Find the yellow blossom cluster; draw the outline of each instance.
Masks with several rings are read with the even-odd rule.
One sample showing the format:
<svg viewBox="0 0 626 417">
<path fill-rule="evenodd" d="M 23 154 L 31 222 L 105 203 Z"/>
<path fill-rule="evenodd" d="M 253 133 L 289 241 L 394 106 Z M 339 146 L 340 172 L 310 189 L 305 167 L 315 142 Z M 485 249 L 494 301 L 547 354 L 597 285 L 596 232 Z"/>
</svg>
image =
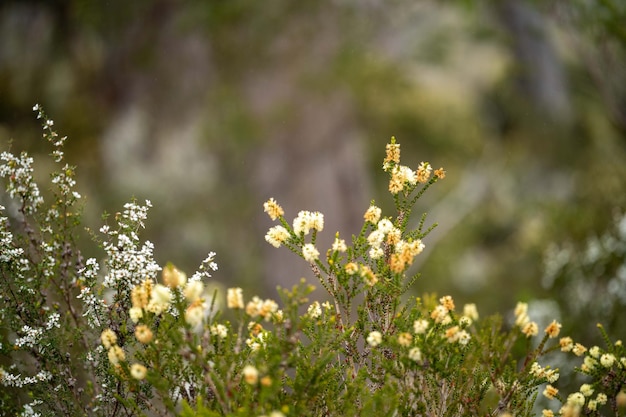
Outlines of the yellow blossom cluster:
<svg viewBox="0 0 626 417">
<path fill-rule="evenodd" d="M 246 314 L 253 318 L 257 317 L 261 317 L 268 321 L 273 318 L 278 317 L 282 317 L 282 311 L 279 312 L 278 304 L 273 300 L 269 299 L 263 300 L 258 297 L 259 296 L 254 296 L 247 304 L 245 308 Z"/>
<path fill-rule="evenodd" d="M 368 286 L 374 286 L 378 282 L 378 278 L 368 265 L 365 265 L 353 262 L 349 262 L 344 266 L 344 270 L 348 275 L 352 276 L 358 274 L 364 281 Z"/>
<path fill-rule="evenodd" d="M 406 241 L 402 239 L 401 230 L 395 226 L 389 219 L 384 218 L 377 221 L 376 228 L 367 237 L 368 244 L 370 244 L 369 257 L 374 260 L 379 259 L 385 255 L 385 247 L 393 247 L 393 251 L 389 258 L 390 269 L 395 273 L 402 273 L 407 267 L 411 265 L 415 257 L 422 252 L 425 246 L 420 239 Z M 371 224 L 374 220 L 380 217 L 379 213 L 380 209 L 375 206 L 371 206 L 365 216 Z M 368 212 L 376 213 L 368 216 Z"/>
<path fill-rule="evenodd" d="M 227 307 L 231 309 L 243 309 L 244 307 L 243 292 L 242 288 L 229 288 L 227 291 Z"/>
<path fill-rule="evenodd" d="M 546 379 L 549 383 L 553 383 L 557 381 L 559 377 L 558 369 L 551 369 L 548 367 L 543 367 L 537 362 L 533 362 L 530 369 L 529 373 L 533 376 L 540 379 Z"/>
<path fill-rule="evenodd" d="M 383 169 L 386 171 L 394 165 L 399 164 L 400 160 L 400 144 L 396 144 L 396 138 L 391 136 L 391 141 L 386 146 L 386 154 L 385 158 L 383 162 Z"/>
<path fill-rule="evenodd" d="M 272 198 L 271 198 L 266 202 L 264 204 L 264 211 L 268 214 L 271 219 L 271 220 L 275 220 L 280 217 L 284 216 L 284 211 L 282 207 Z"/>
<path fill-rule="evenodd" d="M 448 296 L 443 296 L 445 297 L 440 298 L 440 304 L 435 307 L 429 316 L 438 324 L 446 325 L 452 322 L 452 319 L 449 312 L 454 310 L 455 306 L 452 297 Z"/>
<path fill-rule="evenodd" d="M 528 304 L 523 302 L 518 302 L 514 311 L 515 319 L 515 324 L 521 329 L 522 333 L 528 337 L 534 336 L 538 334 L 539 329 L 537 323 L 533 321 L 531 321 L 528 315 Z"/>
<path fill-rule="evenodd" d="M 170 288 L 174 288 L 183 287 L 187 281 L 187 277 L 185 273 L 179 270 L 172 264 L 168 263 L 163 269 L 162 274 L 162 278 L 163 282 L 166 286 Z"/>
<path fill-rule="evenodd" d="M 431 165 L 427 162 L 421 162 L 416 171 L 406 166 L 400 165 L 400 145 L 396 143 L 395 137 L 391 137 L 391 142 L 386 145 L 386 155 L 383 164 L 383 171 L 392 173 L 389 183 L 389 191 L 394 195 L 404 190 L 406 186 L 414 186 L 418 183 L 425 183 L 429 181 L 433 170 Z M 434 173 L 436 179 L 441 179 L 445 178 L 445 172 L 443 168 L 438 168 Z"/>
<path fill-rule="evenodd" d="M 372 204 L 366 211 L 363 217 L 365 221 L 370 223 L 373 224 L 377 224 L 380 219 L 382 213 L 382 209 Z"/>
<path fill-rule="evenodd" d="M 107 351 L 107 356 L 110 363 L 115 369 L 119 373 L 123 375 L 125 373 L 121 363 L 126 362 L 126 356 L 124 351 L 121 347 L 117 345 L 117 336 L 113 330 L 107 327 L 101 334 L 100 339 L 103 346 Z M 130 374 L 134 379 L 141 380 L 145 378 L 147 373 L 147 368 L 141 364 L 135 363 L 130 366 Z"/>
</svg>

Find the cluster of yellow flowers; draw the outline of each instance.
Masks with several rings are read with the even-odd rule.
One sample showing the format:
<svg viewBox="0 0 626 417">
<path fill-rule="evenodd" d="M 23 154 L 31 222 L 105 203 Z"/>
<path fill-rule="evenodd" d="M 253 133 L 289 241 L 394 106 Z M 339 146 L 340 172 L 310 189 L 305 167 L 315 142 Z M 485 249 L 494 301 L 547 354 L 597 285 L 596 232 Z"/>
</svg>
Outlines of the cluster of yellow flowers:
<svg viewBox="0 0 626 417">
<path fill-rule="evenodd" d="M 464 313 L 459 319 L 459 324 L 444 329 L 440 336 L 445 339 L 450 343 L 458 343 L 463 346 L 468 344 L 471 338 L 470 334 L 465 330 L 473 321 L 478 319 L 478 313 L 475 304 L 466 304 L 464 307 Z M 425 334 L 430 326 L 429 320 L 425 319 L 419 319 L 414 321 L 413 326 L 413 332 L 416 337 L 412 334 L 408 332 L 399 332 L 395 341 L 402 347 L 410 348 L 407 353 L 408 358 L 416 362 L 422 362 L 422 350 L 417 346 L 412 346 L 416 340 L 421 340 L 426 338 Z M 452 323 L 453 320 L 449 313 L 455 310 L 454 302 L 451 296 L 445 296 L 439 299 L 440 303 L 433 310 L 430 317 L 435 324 L 440 324 L 444 325 Z M 383 343 L 383 334 L 379 331 L 375 330 L 370 332 L 366 338 L 366 341 L 370 347 L 374 348 Z"/>
<path fill-rule="evenodd" d="M 427 162 L 421 162 L 416 171 L 406 166 L 400 165 L 400 145 L 396 143 L 395 137 L 391 137 L 391 142 L 386 147 L 386 156 L 383 162 L 383 171 L 391 173 L 391 178 L 389 182 L 389 191 L 394 195 L 404 190 L 406 186 L 412 187 L 420 183 L 425 183 L 429 181 L 432 171 L 432 166 Z M 442 167 L 434 171 L 434 176 L 442 180 L 445 176 L 445 172 Z"/>
<path fill-rule="evenodd" d="M 117 336 L 113 330 L 109 329 L 105 329 L 101 334 L 101 342 L 104 348 L 108 350 L 108 357 L 109 361 L 115 368 L 118 373 L 122 374 L 123 370 L 121 363 L 126 361 L 125 351 L 119 346 L 117 344 Z M 147 373 L 147 369 L 144 365 L 137 363 L 133 363 L 130 367 L 130 374 L 134 379 L 141 380 L 145 378 Z"/>
<path fill-rule="evenodd" d="M 129 310 L 129 317 L 135 325 L 134 335 L 138 342 L 144 345 L 150 344 L 154 339 L 154 333 L 148 325 L 140 322 L 147 317 L 146 312 L 158 316 L 169 309 L 173 298 L 172 290 L 180 291 L 189 304 L 185 311 L 184 319 L 193 330 L 199 330 L 202 326 L 206 313 L 206 305 L 203 297 L 204 287 L 203 282 L 196 280 L 188 281 L 185 273 L 179 270 L 173 264 L 168 264 L 163 268 L 162 275 L 163 284 L 155 284 L 151 279 L 146 279 L 140 284 L 135 286 L 131 291 L 131 300 L 132 306 Z M 108 328 L 101 333 L 101 342 L 104 348 L 108 350 L 108 359 L 119 374 L 123 374 L 123 367 L 119 364 L 126 361 L 126 355 L 123 349 L 117 345 L 117 335 L 112 329 Z M 130 366 L 130 375 L 137 380 L 144 379 L 147 373 L 147 369 L 143 364 L 135 363 Z M 211 333 L 222 338 L 226 336 L 227 328 L 221 324 L 211 327 Z"/>
<path fill-rule="evenodd" d="M 240 310 L 245 310 L 245 313 L 252 318 L 261 317 L 267 321 L 274 320 L 276 323 L 282 321 L 283 315 L 282 310 L 279 310 L 278 305 L 274 300 L 270 299 L 262 300 L 257 296 L 253 296 L 251 300 L 246 304 L 244 303 L 243 292 L 242 288 L 229 288 L 227 291 L 227 307 L 231 309 Z"/>
</svg>

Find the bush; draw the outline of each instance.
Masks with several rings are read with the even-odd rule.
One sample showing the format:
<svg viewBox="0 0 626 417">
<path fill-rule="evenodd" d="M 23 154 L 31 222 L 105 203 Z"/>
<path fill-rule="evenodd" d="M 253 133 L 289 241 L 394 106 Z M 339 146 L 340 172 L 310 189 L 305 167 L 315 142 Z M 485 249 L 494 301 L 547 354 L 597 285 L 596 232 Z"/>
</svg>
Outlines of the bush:
<svg viewBox="0 0 626 417">
<path fill-rule="evenodd" d="M 312 272 L 328 294 L 328 301 L 308 300 L 314 286 L 302 281 L 290 289 L 278 289 L 280 301 L 246 296 L 241 288 L 230 288 L 225 295 L 207 292 L 205 285 L 217 267 L 211 252 L 191 278 L 171 264 L 161 267 L 154 261 L 152 243 L 140 239 L 151 203 L 130 202 L 93 236 L 104 252 L 103 259 L 83 259 L 77 237 L 81 225 L 80 196 L 75 190 L 74 168 L 64 162 L 63 145 L 66 138 L 59 138 L 40 106 L 34 106 L 58 169 L 51 175 L 51 202 L 46 203 L 33 179 L 33 160 L 26 154 L 3 152 L 0 173 L 6 180 L 7 205 L 1 218 L 0 341 L 0 409 L 3 415 L 63 415 L 300 416 L 384 415 L 423 416 L 529 416 L 537 414 L 537 403 L 546 405 L 542 415 L 620 415 L 625 400 L 626 352 L 621 342 L 613 343 L 600 326 L 605 348 L 583 346 L 569 337 L 559 337 L 561 325 L 555 320 L 542 330 L 530 317 L 526 303 L 517 303 L 510 321 L 498 316 L 481 319 L 473 303 L 457 308 L 451 296 L 414 298 L 406 293 L 419 276 L 407 273 L 430 231 L 423 214 L 416 230 L 407 229 L 415 204 L 427 189 L 445 177 L 445 171 L 424 162 L 415 170 L 400 164 L 400 145 L 391 138 L 382 167 L 390 176 L 389 186 L 397 211 L 394 216 L 384 216 L 373 201 L 365 212 L 363 228 L 348 244 L 338 233 L 331 248 L 321 254 L 316 245 L 316 235 L 324 229 L 324 214 L 302 210 L 290 224 L 278 202 L 270 198 L 263 207 L 275 224 L 265 235 L 267 242 L 276 247 L 285 246 L 310 265 Z M 556 389 L 560 371 L 546 363 L 547 352 L 568 352 L 581 363 L 577 369 L 589 381 L 567 397 Z"/>
</svg>

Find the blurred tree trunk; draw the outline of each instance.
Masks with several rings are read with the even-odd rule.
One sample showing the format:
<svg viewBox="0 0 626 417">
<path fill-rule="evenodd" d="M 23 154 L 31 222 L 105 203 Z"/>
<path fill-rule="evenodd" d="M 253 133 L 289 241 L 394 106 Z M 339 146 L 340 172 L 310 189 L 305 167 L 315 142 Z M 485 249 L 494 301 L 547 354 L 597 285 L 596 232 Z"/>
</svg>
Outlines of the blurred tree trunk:
<svg viewBox="0 0 626 417">
<path fill-rule="evenodd" d="M 495 1 L 496 11 L 502 25 L 509 38 L 511 50 L 516 61 L 517 74 L 514 75 L 519 93 L 530 103 L 534 106 L 537 114 L 545 114 L 555 121 L 566 122 L 571 118 L 570 100 L 567 87 L 566 76 L 547 29 L 548 25 L 543 17 L 528 1 L 512 0 Z"/>
</svg>

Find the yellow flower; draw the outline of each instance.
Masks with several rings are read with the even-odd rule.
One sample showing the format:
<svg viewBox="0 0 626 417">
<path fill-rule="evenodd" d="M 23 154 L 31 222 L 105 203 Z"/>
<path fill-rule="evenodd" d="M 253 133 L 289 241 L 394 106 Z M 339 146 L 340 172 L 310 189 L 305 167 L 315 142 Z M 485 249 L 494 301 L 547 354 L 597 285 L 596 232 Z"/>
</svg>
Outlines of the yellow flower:
<svg viewBox="0 0 626 417">
<path fill-rule="evenodd" d="M 446 171 L 442 168 L 444 167 L 440 167 L 440 168 L 434 171 L 434 175 L 438 178 L 440 179 L 444 179 L 446 174 Z"/>
<path fill-rule="evenodd" d="M 432 171 L 432 168 L 428 162 L 422 162 L 419 166 L 417 172 L 417 181 L 421 183 L 423 183 L 427 182 L 429 178 Z"/>
<path fill-rule="evenodd" d="M 374 286 L 378 281 L 378 279 L 374 273 L 369 267 L 365 265 L 361 265 L 359 269 L 360 276 L 364 279 L 365 283 L 369 286 Z"/>
<path fill-rule="evenodd" d="M 554 320 L 546 327 L 545 332 L 549 337 L 549 338 L 553 338 L 557 337 L 559 333 L 562 326 L 560 323 L 556 322 L 556 320 Z"/>
<path fill-rule="evenodd" d="M 544 396 L 549 399 L 552 399 L 557 395 L 558 391 L 559 390 L 551 385 L 547 385 L 543 393 Z"/>
<path fill-rule="evenodd" d="M 162 277 L 164 284 L 168 287 L 173 288 L 182 287 L 186 283 L 187 277 L 185 273 L 179 270 L 171 263 L 167 263 L 162 272 Z"/>
<path fill-rule="evenodd" d="M 400 161 L 400 144 L 397 144 L 395 137 L 391 137 L 391 142 L 386 145 L 386 154 L 383 165 L 385 172 L 391 164 L 398 164 Z"/>
<path fill-rule="evenodd" d="M 451 296 L 445 296 L 440 299 L 441 306 L 442 305 L 449 311 L 454 311 L 455 307 L 454 302 Z"/>
<path fill-rule="evenodd" d="M 477 310 L 476 304 L 472 303 L 468 303 L 470 304 L 465 304 L 463 308 L 463 315 L 469 318 L 473 321 L 478 320 L 479 316 L 479 314 Z"/>
<path fill-rule="evenodd" d="M 159 315 L 168 308 L 169 308 L 172 297 L 171 290 L 167 287 L 157 283 L 152 291 L 150 301 L 148 304 L 147 309 L 154 314 Z"/>
<path fill-rule="evenodd" d="M 132 322 L 136 324 L 143 316 L 143 309 L 139 307 L 131 307 L 129 311 L 129 318 L 130 316 Z"/>
<path fill-rule="evenodd" d="M 271 219 L 271 220 L 275 220 L 279 217 L 283 216 L 284 215 L 284 211 L 282 207 L 272 198 L 271 198 L 266 202 L 264 204 L 264 212 L 268 213 L 268 214 Z"/>
<path fill-rule="evenodd" d="M 357 273 L 358 271 L 358 266 L 356 263 L 352 262 L 351 262 L 347 264 L 346 264 L 344 268 L 347 274 L 349 275 L 353 275 Z"/>
<path fill-rule="evenodd" d="M 199 299 L 194 302 L 186 309 L 185 314 L 185 320 L 192 328 L 197 329 L 202 323 L 204 316 L 203 300 Z"/>
<path fill-rule="evenodd" d="M 573 341 L 571 337 L 562 337 L 559 342 L 561 349 L 561 351 L 566 352 L 572 351 L 574 347 Z"/>
<path fill-rule="evenodd" d="M 244 309 L 244 304 L 242 290 L 241 288 L 229 288 L 227 291 L 227 307 L 233 309 Z"/>
<path fill-rule="evenodd" d="M 537 323 L 533 322 L 527 322 L 522 329 L 522 333 L 523 333 L 528 337 L 534 336 L 538 334 L 538 327 Z"/>
<path fill-rule="evenodd" d="M 389 262 L 391 271 L 394 273 L 399 274 L 403 272 L 406 266 L 406 258 L 402 256 L 403 255 L 397 253 L 393 253 L 390 258 Z"/>
<path fill-rule="evenodd" d="M 398 343 L 402 346 L 406 347 L 410 346 L 411 343 L 413 338 L 411 334 L 406 332 L 405 332 L 398 334 Z"/>
<path fill-rule="evenodd" d="M 153 338 L 153 333 L 149 327 L 143 324 L 139 325 L 135 328 L 135 336 L 138 341 L 143 344 L 147 344 L 151 342 Z"/>
<path fill-rule="evenodd" d="M 146 376 L 147 372 L 147 368 L 141 364 L 135 363 L 131 365 L 130 369 L 130 373 L 133 378 L 139 380 L 143 380 Z"/>
<path fill-rule="evenodd" d="M 577 356 L 582 356 L 587 350 L 582 344 L 578 343 L 576 343 L 572 349 L 573 353 Z"/>
<path fill-rule="evenodd" d="M 116 345 L 110 348 L 108 352 L 108 358 L 111 364 L 116 365 L 118 365 L 120 361 L 121 362 L 125 361 L 125 354 L 122 348 Z"/>
<path fill-rule="evenodd" d="M 373 224 L 377 224 L 380 218 L 382 211 L 380 208 L 374 205 L 370 205 L 370 206 L 367 210 L 364 215 L 364 220 L 368 222 Z"/>
<path fill-rule="evenodd" d="M 448 342 L 452 343 L 457 341 L 458 339 L 458 334 L 460 330 L 459 326 L 454 326 L 447 329 L 446 328 L 445 336 L 448 340 Z"/>
<path fill-rule="evenodd" d="M 258 312 L 259 315 L 268 321 L 272 316 L 272 314 L 276 312 L 278 309 L 278 305 L 275 301 L 270 299 L 266 299 L 262 303 Z"/>
<path fill-rule="evenodd" d="M 132 290 L 131 294 L 131 298 L 132 304 L 134 308 L 145 308 L 148 304 L 151 296 L 151 292 L 153 287 L 153 283 L 150 279 L 146 279 L 139 285 L 135 286 Z"/>
<path fill-rule="evenodd" d="M 102 332 L 101 337 L 101 341 L 103 346 L 107 349 L 109 349 L 117 343 L 117 337 L 113 330 L 109 329 L 106 329 Z"/>
<path fill-rule="evenodd" d="M 447 324 L 451 319 L 448 313 L 448 311 L 443 305 L 439 305 L 435 307 L 435 308 L 431 313 L 430 317 L 435 321 L 435 323 Z"/>
<path fill-rule="evenodd" d="M 256 317 L 256 316 L 260 315 L 260 312 L 263 307 L 263 300 L 261 300 L 258 296 L 254 296 L 251 300 L 245 307 L 246 314 L 247 314 L 252 317 Z"/>
<path fill-rule="evenodd" d="M 265 236 L 265 240 L 269 243 L 276 248 L 278 248 L 285 242 L 289 239 L 290 235 L 287 229 L 281 225 L 277 225 L 270 228 Z"/>
<path fill-rule="evenodd" d="M 259 373 L 257 369 L 253 366 L 251 365 L 247 365 L 243 368 L 242 373 L 245 382 L 251 385 L 255 385 L 258 381 Z"/>
</svg>

